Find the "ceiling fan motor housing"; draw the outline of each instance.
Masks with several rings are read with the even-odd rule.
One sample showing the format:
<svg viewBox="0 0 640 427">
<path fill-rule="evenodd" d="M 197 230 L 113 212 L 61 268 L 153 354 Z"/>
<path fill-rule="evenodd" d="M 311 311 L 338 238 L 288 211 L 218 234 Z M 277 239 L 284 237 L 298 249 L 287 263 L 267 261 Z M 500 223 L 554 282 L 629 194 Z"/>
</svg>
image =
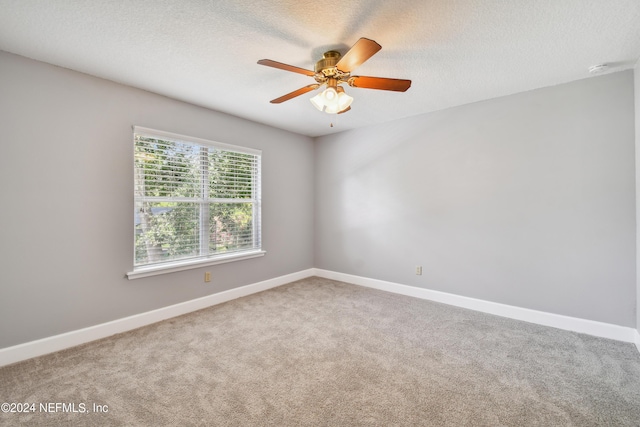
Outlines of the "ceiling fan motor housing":
<svg viewBox="0 0 640 427">
<path fill-rule="evenodd" d="M 336 65 L 341 58 L 341 54 L 336 51 L 328 51 L 323 54 L 323 58 L 316 63 L 315 68 L 315 73 L 322 73 L 327 77 L 333 74 Z"/>
<path fill-rule="evenodd" d="M 341 82 L 346 82 L 350 74 L 342 71 L 338 70 L 336 66 L 341 58 L 341 54 L 336 51 L 328 51 L 323 54 L 323 58 L 316 63 L 315 68 L 315 75 L 314 77 L 318 83 L 322 84 L 333 78 Z"/>
</svg>

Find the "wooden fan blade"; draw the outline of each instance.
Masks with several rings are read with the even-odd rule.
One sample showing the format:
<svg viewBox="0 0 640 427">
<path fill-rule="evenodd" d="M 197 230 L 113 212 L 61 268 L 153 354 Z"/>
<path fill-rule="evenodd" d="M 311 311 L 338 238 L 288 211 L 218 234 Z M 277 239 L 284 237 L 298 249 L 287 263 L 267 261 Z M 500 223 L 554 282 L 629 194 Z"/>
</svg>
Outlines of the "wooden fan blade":
<svg viewBox="0 0 640 427">
<path fill-rule="evenodd" d="M 366 61 L 381 49 L 380 45 L 374 41 L 366 38 L 360 38 L 338 62 L 336 65 L 337 69 L 345 73 L 349 73 L 357 67 Z"/>
<path fill-rule="evenodd" d="M 338 112 L 337 114 L 341 114 L 345 113 L 350 110 L 351 110 L 351 107 L 350 106 L 348 107 L 347 108 L 343 110 Z"/>
<path fill-rule="evenodd" d="M 358 76 L 352 76 L 348 82 L 351 87 L 394 91 L 405 92 L 411 85 L 411 80 L 397 79 L 376 77 Z"/>
<path fill-rule="evenodd" d="M 306 93 L 316 89 L 320 86 L 318 83 L 309 85 L 277 98 L 270 101 L 271 103 L 278 104 Z"/>
<path fill-rule="evenodd" d="M 313 77 L 316 73 L 314 71 L 308 70 L 290 65 L 271 60 L 267 59 L 262 59 L 257 62 L 258 64 L 293 72 Z"/>
</svg>

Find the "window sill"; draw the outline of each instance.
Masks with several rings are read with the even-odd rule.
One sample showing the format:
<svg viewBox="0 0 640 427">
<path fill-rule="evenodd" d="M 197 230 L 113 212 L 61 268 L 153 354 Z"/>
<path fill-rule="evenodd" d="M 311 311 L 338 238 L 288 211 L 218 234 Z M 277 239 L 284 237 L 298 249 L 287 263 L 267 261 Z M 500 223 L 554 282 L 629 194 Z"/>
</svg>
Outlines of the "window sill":
<svg viewBox="0 0 640 427">
<path fill-rule="evenodd" d="M 130 280 L 146 277 L 170 273 L 207 266 L 243 260 L 264 256 L 266 252 L 262 250 L 257 251 L 243 253 L 218 256 L 214 259 L 203 259 L 186 261 L 182 261 L 147 267 L 138 268 L 131 272 L 126 273 L 126 277 Z"/>
</svg>

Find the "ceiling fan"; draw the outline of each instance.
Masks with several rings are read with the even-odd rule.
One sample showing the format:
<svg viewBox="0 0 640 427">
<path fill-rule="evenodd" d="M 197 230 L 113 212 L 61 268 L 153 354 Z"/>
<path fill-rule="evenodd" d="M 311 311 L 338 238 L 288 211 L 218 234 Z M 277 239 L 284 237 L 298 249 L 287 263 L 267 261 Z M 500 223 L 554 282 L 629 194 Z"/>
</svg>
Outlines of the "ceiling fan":
<svg viewBox="0 0 640 427">
<path fill-rule="evenodd" d="M 309 70 L 267 59 L 258 60 L 258 64 L 272 67 L 313 77 L 316 82 L 277 98 L 269 102 L 278 104 L 319 88 L 324 85 L 328 86 L 325 90 L 310 99 L 311 103 L 321 111 L 331 114 L 339 114 L 350 110 L 353 98 L 346 93 L 340 84 L 346 83 L 351 87 L 405 92 L 411 85 L 411 80 L 361 76 L 352 76 L 351 72 L 357 67 L 366 61 L 381 49 L 380 45 L 374 41 L 366 38 L 361 38 L 343 55 L 334 50 L 323 53 L 323 58 L 316 63 L 314 71 Z"/>
</svg>

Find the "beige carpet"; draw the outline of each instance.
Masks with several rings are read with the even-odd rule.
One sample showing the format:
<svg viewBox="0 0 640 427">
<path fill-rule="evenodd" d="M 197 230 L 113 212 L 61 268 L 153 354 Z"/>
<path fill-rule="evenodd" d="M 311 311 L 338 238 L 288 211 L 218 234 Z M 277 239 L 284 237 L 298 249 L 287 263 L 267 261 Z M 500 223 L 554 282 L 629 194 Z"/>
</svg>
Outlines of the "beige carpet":
<svg viewBox="0 0 640 427">
<path fill-rule="evenodd" d="M 319 278 L 310 278 L 123 334 L 0 369 L 0 402 L 59 403 L 84 413 L 64 413 L 62 405 L 50 412 L 0 413 L 0 425 L 72 425 L 351 426 L 640 426 L 640 355 L 633 345 L 549 328 Z M 108 413 L 93 413 L 93 404 L 107 405 Z"/>
</svg>

